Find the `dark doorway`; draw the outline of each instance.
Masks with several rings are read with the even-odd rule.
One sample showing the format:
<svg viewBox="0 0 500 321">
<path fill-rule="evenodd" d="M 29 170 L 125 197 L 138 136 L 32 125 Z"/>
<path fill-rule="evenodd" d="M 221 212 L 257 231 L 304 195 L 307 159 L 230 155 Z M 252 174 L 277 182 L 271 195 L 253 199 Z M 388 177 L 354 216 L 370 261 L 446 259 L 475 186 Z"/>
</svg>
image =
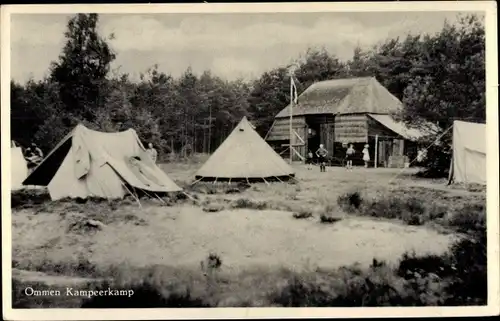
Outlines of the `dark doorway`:
<svg viewBox="0 0 500 321">
<path fill-rule="evenodd" d="M 307 142 L 308 146 L 308 150 L 312 152 L 314 156 L 314 154 L 319 147 L 320 143 L 320 128 L 319 124 L 310 124 L 312 125 L 308 125 L 308 140 Z"/>
</svg>

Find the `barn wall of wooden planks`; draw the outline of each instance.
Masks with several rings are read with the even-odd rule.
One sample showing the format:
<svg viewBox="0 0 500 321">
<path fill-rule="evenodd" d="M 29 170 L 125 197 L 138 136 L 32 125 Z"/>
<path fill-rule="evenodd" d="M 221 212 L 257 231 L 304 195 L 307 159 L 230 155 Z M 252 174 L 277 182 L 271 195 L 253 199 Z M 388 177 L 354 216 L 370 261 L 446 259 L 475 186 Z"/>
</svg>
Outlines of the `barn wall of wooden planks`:
<svg viewBox="0 0 500 321">
<path fill-rule="evenodd" d="M 295 150 L 305 157 L 310 149 L 313 153 L 319 143 L 323 144 L 331 155 L 338 158 L 343 156 L 345 152 L 344 144 L 354 144 L 356 150 L 360 153 L 364 144 L 369 144 L 370 155 L 373 162 L 375 155 L 375 140 L 378 144 L 377 157 L 377 165 L 384 167 L 391 166 L 390 160 L 398 160 L 400 168 L 407 160 L 404 155 L 408 153 L 413 154 L 414 143 L 407 141 L 371 118 L 366 114 L 344 114 L 340 115 L 326 114 L 319 115 L 302 115 L 293 117 L 292 126 L 293 130 L 292 143 Z M 277 118 L 265 139 L 284 157 L 289 157 L 288 145 L 290 137 L 289 118 Z M 316 140 L 311 140 L 310 130 L 318 136 Z M 301 160 L 298 156 L 293 156 L 294 160 Z M 312 146 L 309 141 L 319 142 Z"/>
</svg>

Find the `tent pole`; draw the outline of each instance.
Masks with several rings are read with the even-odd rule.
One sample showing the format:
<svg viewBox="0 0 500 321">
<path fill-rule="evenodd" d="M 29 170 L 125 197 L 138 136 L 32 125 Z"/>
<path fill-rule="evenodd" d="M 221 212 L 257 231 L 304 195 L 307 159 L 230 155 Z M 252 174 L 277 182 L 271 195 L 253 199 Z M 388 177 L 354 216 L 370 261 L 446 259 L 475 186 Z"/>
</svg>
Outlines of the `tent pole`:
<svg viewBox="0 0 500 321">
<path fill-rule="evenodd" d="M 166 204 L 157 194 L 153 192 L 153 193 L 157 199 L 161 200 L 159 201 L 162 202 L 164 204 Z M 145 193 L 150 197 L 152 198 L 152 196 L 148 193 L 145 191 L 143 192 Z"/>
<path fill-rule="evenodd" d="M 191 186 L 199 182 L 204 178 L 202 176 L 201 178 L 196 180 L 192 183 L 191 182 Z"/>
<path fill-rule="evenodd" d="M 198 205 L 199 205 L 198 201 L 190 195 L 187 193 L 183 191 L 182 192 L 182 193 Z"/>
<path fill-rule="evenodd" d="M 250 184 L 248 177 L 246 177 L 247 184 L 251 185 Z"/>
<path fill-rule="evenodd" d="M 377 168 L 378 166 L 378 135 L 375 135 L 375 150 L 374 163 L 374 167 Z"/>
<path fill-rule="evenodd" d="M 139 196 L 134 186 L 132 186 L 132 188 L 138 200 L 140 200 Z M 141 206 L 142 208 L 142 205 Z"/>
<path fill-rule="evenodd" d="M 266 181 L 265 178 L 262 178 L 267 185 L 269 186 L 270 185 L 269 182 Z"/>
<path fill-rule="evenodd" d="M 215 177 L 215 179 L 213 183 L 215 185 L 217 181 L 217 177 Z"/>
<path fill-rule="evenodd" d="M 229 178 L 228 185 L 231 185 L 231 178 Z"/>
<path fill-rule="evenodd" d="M 142 208 L 142 206 L 139 199 L 138 198 L 135 194 L 131 192 L 129 188 L 122 182 L 122 184 L 125 188 L 134 198 L 137 202 L 140 208 Z"/>
<path fill-rule="evenodd" d="M 164 204 L 166 204 L 166 202 L 162 199 L 155 193 L 154 193 L 157 198 Z"/>
<path fill-rule="evenodd" d="M 447 185 L 451 185 L 452 181 L 453 173 L 453 153 L 451 159 L 450 163 L 449 174 L 448 181 Z"/>
<path fill-rule="evenodd" d="M 284 182 L 280 179 L 278 178 L 280 177 L 275 176 L 276 179 L 282 183 Z"/>
<path fill-rule="evenodd" d="M 153 192 L 153 193 L 157 199 L 161 200 L 159 201 L 162 202 L 164 204 L 166 204 L 157 194 Z M 142 191 L 151 198 L 153 198 L 151 195 L 144 190 Z"/>
</svg>

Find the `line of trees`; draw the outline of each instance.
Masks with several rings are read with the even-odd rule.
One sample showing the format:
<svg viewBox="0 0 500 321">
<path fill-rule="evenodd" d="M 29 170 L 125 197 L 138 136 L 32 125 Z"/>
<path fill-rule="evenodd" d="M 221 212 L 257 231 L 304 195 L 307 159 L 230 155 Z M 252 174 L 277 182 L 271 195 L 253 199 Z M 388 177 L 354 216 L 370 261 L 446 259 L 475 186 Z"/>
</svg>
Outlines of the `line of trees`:
<svg viewBox="0 0 500 321">
<path fill-rule="evenodd" d="M 289 103 L 289 77 L 286 67 L 280 67 L 267 71 L 254 81 L 227 81 L 207 71 L 198 76 L 189 68 L 178 79 L 160 71 L 156 64 L 142 74 L 139 81 L 131 81 L 128 75 L 110 71 L 110 65 L 117 56 L 108 45 L 108 40 L 97 33 L 98 14 L 78 14 L 70 20 L 65 34 L 66 43 L 58 60 L 51 65 L 49 77 L 39 81 L 31 80 L 24 84 L 11 82 L 11 95 L 12 139 L 25 146 L 33 141 L 46 150 L 50 149 L 79 122 L 101 131 L 116 131 L 134 127 L 143 141 L 155 144 L 163 154 L 174 152 L 185 156 L 193 152 L 211 152 L 225 139 L 242 116 L 250 117 L 262 136 L 268 131 L 276 114 Z M 433 35 L 409 35 L 403 39 L 389 39 L 367 50 L 356 48 L 351 59 L 345 62 L 323 49 L 309 49 L 298 61 L 297 77 L 299 94 L 315 81 L 345 77 L 374 76 L 406 105 L 400 117 L 411 126 L 419 125 L 423 121 L 432 121 L 443 130 L 449 127 L 454 119 L 485 121 L 485 32 L 481 20 L 475 15 L 461 16 L 457 25 L 444 24 L 441 31 Z"/>
</svg>

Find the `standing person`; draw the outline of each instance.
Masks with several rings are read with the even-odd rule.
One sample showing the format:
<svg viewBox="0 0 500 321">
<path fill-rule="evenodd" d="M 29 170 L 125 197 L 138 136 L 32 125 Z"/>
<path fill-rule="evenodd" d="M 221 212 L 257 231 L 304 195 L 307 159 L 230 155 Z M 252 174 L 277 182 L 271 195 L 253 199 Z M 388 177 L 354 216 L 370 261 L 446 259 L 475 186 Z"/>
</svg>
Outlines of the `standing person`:
<svg viewBox="0 0 500 321">
<path fill-rule="evenodd" d="M 349 146 L 347 150 L 346 151 L 346 169 L 351 169 L 352 171 L 352 160 L 354 156 L 355 152 L 355 151 L 352 144 L 349 144 Z"/>
<path fill-rule="evenodd" d="M 364 144 L 364 149 L 362 150 L 363 156 L 363 160 L 365 164 L 365 168 L 368 168 L 368 164 L 370 160 L 369 150 L 369 146 L 367 143 L 365 146 Z"/>
<path fill-rule="evenodd" d="M 323 144 L 320 144 L 319 148 L 316 152 L 316 156 L 318 157 L 320 165 L 320 172 L 326 172 L 326 166 L 325 161 L 326 163 L 326 157 L 328 153 L 329 152 L 325 149 Z"/>
<path fill-rule="evenodd" d="M 154 163 L 156 163 L 158 154 L 155 148 L 154 148 L 152 143 L 149 143 L 148 145 L 148 149 L 146 150 L 150 157 L 152 159 Z"/>
<path fill-rule="evenodd" d="M 313 157 L 313 153 L 309 150 L 308 152 L 306 161 L 308 165 L 307 168 L 309 170 L 313 169 L 312 168 Z"/>
</svg>

